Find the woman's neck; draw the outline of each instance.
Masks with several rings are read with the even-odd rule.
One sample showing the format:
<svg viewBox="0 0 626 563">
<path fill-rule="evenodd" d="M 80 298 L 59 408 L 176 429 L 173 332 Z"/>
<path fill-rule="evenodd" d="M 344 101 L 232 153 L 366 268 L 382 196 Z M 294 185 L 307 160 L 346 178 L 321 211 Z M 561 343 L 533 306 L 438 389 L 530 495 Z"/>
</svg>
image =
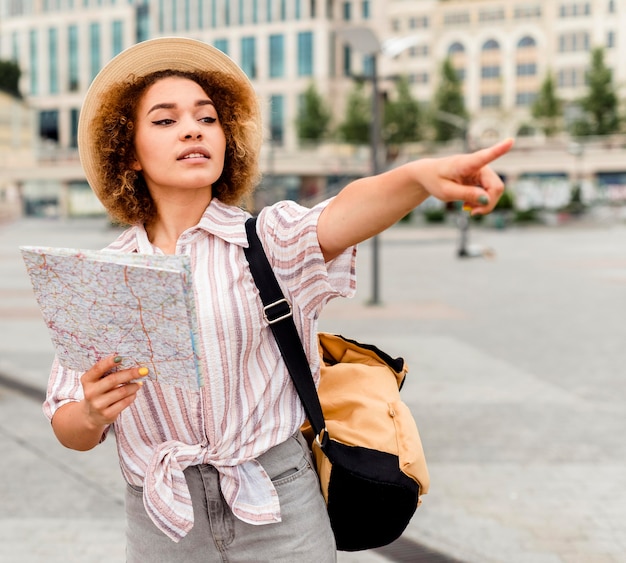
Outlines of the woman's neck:
<svg viewBox="0 0 626 563">
<path fill-rule="evenodd" d="M 146 230 L 149 239 L 151 243 L 161 249 L 165 254 L 175 254 L 177 242 L 183 232 L 192 227 L 198 224 L 206 208 L 210 202 L 210 197 L 209 200 L 182 203 L 169 201 L 165 203 L 157 204 L 157 212 L 155 218 L 145 225 Z"/>
</svg>

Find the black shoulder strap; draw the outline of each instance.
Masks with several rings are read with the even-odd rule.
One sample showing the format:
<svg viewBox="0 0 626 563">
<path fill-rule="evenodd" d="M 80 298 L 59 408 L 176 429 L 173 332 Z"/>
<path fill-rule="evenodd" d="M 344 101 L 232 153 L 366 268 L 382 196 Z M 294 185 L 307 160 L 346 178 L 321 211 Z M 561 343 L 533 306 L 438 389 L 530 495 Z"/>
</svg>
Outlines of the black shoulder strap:
<svg viewBox="0 0 626 563">
<path fill-rule="evenodd" d="M 322 410 L 310 369 L 302 343 L 293 320 L 291 305 L 285 298 L 275 276 L 256 231 L 256 218 L 252 217 L 246 221 L 246 229 L 249 245 L 244 251 L 250 266 L 251 273 L 258 288 L 263 305 L 264 316 L 272 330 L 306 414 L 316 436 L 320 435 L 325 426 Z"/>
</svg>

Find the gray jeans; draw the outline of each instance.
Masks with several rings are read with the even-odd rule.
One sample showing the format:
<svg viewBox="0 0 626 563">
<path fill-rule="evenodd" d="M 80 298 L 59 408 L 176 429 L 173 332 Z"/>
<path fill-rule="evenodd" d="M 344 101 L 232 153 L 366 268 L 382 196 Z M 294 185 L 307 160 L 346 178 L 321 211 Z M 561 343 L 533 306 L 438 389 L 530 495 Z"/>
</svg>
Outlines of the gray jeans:
<svg viewBox="0 0 626 563">
<path fill-rule="evenodd" d="M 258 526 L 248 524 L 235 517 L 221 495 L 217 470 L 209 465 L 192 466 L 184 471 L 193 502 L 194 526 L 180 542 L 173 542 L 153 524 L 143 508 L 142 489 L 128 485 L 126 493 L 127 535 L 127 563 L 179 563 L 238 562 L 331 563 L 336 561 L 336 546 L 318 481 L 305 440 L 298 434 L 260 456 L 258 460 L 272 479 L 279 496 L 282 522 Z"/>
</svg>

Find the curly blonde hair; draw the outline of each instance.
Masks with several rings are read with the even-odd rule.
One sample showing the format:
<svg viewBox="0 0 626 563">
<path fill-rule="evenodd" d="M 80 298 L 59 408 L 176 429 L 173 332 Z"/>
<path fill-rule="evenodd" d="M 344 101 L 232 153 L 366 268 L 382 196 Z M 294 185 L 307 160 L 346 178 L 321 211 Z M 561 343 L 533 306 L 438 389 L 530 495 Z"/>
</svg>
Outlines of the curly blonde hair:
<svg viewBox="0 0 626 563">
<path fill-rule="evenodd" d="M 224 168 L 220 177 L 212 186 L 212 196 L 227 204 L 236 205 L 255 189 L 260 177 L 259 166 L 259 153 L 262 132 L 253 111 L 257 103 L 253 93 L 241 88 L 235 78 L 220 72 L 192 72 L 173 70 L 163 70 L 116 84 L 111 87 L 100 100 L 99 108 L 90 125 L 91 142 L 97 149 L 97 163 L 102 185 L 107 186 L 98 196 L 113 219 L 121 223 L 130 225 L 148 223 L 156 215 L 156 208 L 142 174 L 131 167 L 135 159 L 134 144 L 134 125 L 138 106 L 144 92 L 157 81 L 172 76 L 190 79 L 200 85 L 215 104 L 226 139 Z"/>
</svg>

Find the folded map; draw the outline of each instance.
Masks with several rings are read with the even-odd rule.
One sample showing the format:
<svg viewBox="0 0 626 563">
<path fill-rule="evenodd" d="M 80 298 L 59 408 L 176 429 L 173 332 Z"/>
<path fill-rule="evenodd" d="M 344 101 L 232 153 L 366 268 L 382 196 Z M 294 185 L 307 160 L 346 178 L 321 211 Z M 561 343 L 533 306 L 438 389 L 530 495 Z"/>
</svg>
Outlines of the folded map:
<svg viewBox="0 0 626 563">
<path fill-rule="evenodd" d="M 122 356 L 121 368 L 143 366 L 150 370 L 147 378 L 169 385 L 197 389 L 203 384 L 195 343 L 197 330 L 189 257 L 180 255 L 149 255 L 61 248 L 25 247 L 20 248 L 42 315 L 47 326 L 58 358 L 64 368 L 85 372 L 101 359 L 112 354 Z"/>
</svg>

